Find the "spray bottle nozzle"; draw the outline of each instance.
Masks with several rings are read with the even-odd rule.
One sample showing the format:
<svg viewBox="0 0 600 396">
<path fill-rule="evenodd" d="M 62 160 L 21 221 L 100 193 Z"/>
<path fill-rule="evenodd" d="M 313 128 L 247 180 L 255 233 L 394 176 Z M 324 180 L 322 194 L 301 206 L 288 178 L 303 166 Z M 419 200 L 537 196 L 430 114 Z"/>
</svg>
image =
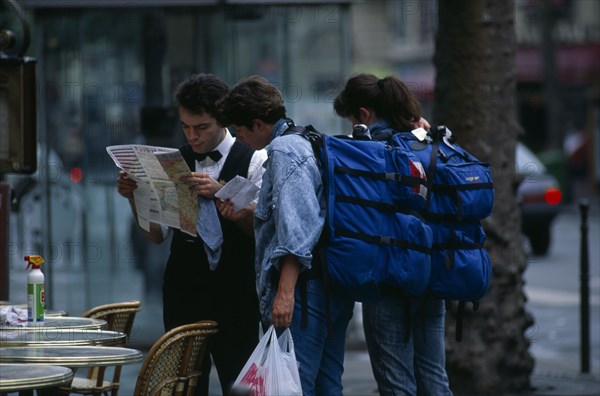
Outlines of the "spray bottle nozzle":
<svg viewBox="0 0 600 396">
<path fill-rule="evenodd" d="M 24 260 L 28 262 L 26 269 L 28 269 L 31 267 L 34 269 L 38 269 L 44 261 L 44 260 L 41 256 L 37 255 L 25 255 Z"/>
</svg>

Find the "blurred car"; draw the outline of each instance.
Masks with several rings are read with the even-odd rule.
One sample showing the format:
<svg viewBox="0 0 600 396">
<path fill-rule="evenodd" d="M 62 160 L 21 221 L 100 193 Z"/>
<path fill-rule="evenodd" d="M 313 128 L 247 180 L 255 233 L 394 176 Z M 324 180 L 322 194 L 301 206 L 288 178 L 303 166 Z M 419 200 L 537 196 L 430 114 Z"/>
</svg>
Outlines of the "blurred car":
<svg viewBox="0 0 600 396">
<path fill-rule="evenodd" d="M 539 158 L 524 145 L 518 141 L 516 148 L 516 173 L 519 183 L 517 190 L 517 200 L 521 209 L 522 225 L 522 231 L 529 241 L 533 255 L 545 255 L 549 250 L 551 239 L 551 224 L 561 208 L 562 194 L 557 179 L 549 173 Z"/>
</svg>

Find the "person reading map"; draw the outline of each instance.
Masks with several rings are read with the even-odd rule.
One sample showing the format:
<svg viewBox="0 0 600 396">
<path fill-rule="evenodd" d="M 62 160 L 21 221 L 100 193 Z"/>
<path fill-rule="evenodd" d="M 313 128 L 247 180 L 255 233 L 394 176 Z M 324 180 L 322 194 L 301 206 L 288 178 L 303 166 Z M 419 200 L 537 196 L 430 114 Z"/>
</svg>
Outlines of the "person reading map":
<svg viewBox="0 0 600 396">
<path fill-rule="evenodd" d="M 182 128 L 188 143 L 179 149 L 180 153 L 191 171 L 179 177 L 179 182 L 198 199 L 198 218 L 194 225 L 198 232 L 193 235 L 176 227 L 166 227 L 150 221 L 148 228 L 140 227 L 140 231 L 151 241 L 161 244 L 172 234 L 170 255 L 164 272 L 163 295 L 163 318 L 166 331 L 180 325 L 203 320 L 215 320 L 218 324 L 218 333 L 211 338 L 195 394 L 207 394 L 212 357 L 223 391 L 226 394 L 259 341 L 259 315 L 255 281 L 254 260 L 254 238 L 248 231 L 252 226 L 254 202 L 240 211 L 248 216 L 238 216 L 235 221 L 222 218 L 215 206 L 215 196 L 225 183 L 238 176 L 244 177 L 256 185 L 255 196 L 261 185 L 266 157 L 265 150 L 255 150 L 233 137 L 229 131 L 219 123 L 214 103 L 228 92 L 228 86 L 218 77 L 208 74 L 191 75 L 181 83 L 175 93 Z M 142 185 L 121 171 L 117 183 L 117 191 L 129 201 L 134 217 L 136 213 L 134 191 Z M 170 153 L 177 161 L 177 153 Z"/>
</svg>

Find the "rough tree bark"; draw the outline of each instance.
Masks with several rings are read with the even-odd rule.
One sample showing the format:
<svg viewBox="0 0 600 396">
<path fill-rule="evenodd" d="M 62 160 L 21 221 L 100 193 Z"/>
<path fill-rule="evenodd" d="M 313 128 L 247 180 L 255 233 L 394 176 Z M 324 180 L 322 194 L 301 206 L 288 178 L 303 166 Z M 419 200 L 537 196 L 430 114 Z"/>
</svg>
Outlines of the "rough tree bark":
<svg viewBox="0 0 600 396">
<path fill-rule="evenodd" d="M 489 293 L 481 300 L 478 311 L 470 310 L 470 303 L 465 310 L 462 342 L 455 342 L 455 313 L 453 309 L 448 310 L 446 329 L 447 368 L 452 388 L 456 394 L 482 395 L 514 394 L 529 390 L 534 361 L 528 350 L 530 343 L 525 332 L 533 323 L 532 317 L 526 310 L 522 274 L 528 262 L 522 248 L 520 232 L 520 218 L 514 192 L 515 176 L 515 150 L 516 138 L 520 131 L 516 113 L 516 73 L 515 64 L 516 40 L 514 27 L 515 5 L 513 0 L 470 0 L 466 1 L 439 1 L 438 28 L 434 61 L 437 70 L 433 119 L 434 123 L 447 125 L 457 138 L 457 142 L 479 158 L 491 164 L 496 194 L 493 215 L 483 223 L 489 236 L 486 244 L 492 260 L 493 272 Z"/>
</svg>

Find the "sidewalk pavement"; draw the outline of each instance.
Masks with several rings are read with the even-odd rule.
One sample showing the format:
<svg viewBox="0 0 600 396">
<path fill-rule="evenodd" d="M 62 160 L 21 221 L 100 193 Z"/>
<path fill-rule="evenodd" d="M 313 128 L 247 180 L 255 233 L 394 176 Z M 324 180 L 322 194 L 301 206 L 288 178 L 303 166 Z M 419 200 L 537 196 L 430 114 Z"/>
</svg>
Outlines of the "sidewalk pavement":
<svg viewBox="0 0 600 396">
<path fill-rule="evenodd" d="M 596 375 L 573 373 L 534 373 L 531 378 L 532 391 L 526 396 L 600 396 L 600 377 Z M 377 387 L 371 371 L 368 355 L 365 351 L 346 351 L 345 371 L 343 376 L 344 396 L 359 396 L 378 395 Z M 121 389 L 119 394 L 125 396 L 132 395 L 135 387 L 135 383 L 141 364 L 123 367 L 121 378 Z M 217 375 L 213 369 L 211 376 L 210 395 L 221 395 Z"/>
<path fill-rule="evenodd" d="M 531 378 L 532 389 L 528 396 L 600 396 L 600 368 L 592 366 L 592 374 L 580 374 L 577 366 L 568 371 L 565 370 L 565 362 L 555 357 L 535 357 L 536 361 L 536 368 Z M 372 374 L 369 358 L 364 345 L 354 343 L 346 350 L 345 371 L 343 376 L 344 396 L 359 396 L 378 395 L 377 386 Z M 156 321 L 162 321 L 160 304 L 146 304 L 136 319 L 136 324 L 130 340 L 129 346 L 147 352 L 152 344 L 161 334 L 149 330 L 163 327 L 156 325 Z M 121 389 L 119 393 L 124 396 L 132 396 L 141 363 L 134 365 L 124 366 L 121 376 Z M 219 384 L 214 367 L 211 373 L 211 380 L 210 395 L 221 395 Z"/>
</svg>

